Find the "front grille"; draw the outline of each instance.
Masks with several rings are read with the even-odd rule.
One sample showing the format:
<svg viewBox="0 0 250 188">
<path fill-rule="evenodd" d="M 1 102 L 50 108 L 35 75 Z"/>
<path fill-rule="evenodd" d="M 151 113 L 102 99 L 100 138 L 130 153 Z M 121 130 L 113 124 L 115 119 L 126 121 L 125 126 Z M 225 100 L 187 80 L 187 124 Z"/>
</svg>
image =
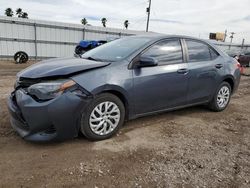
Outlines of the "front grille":
<svg viewBox="0 0 250 188">
<path fill-rule="evenodd" d="M 21 129 L 28 131 L 29 131 L 29 127 L 27 123 L 25 122 L 21 122 L 16 125 Z"/>
<path fill-rule="evenodd" d="M 16 96 L 13 92 L 11 95 L 11 98 L 12 104 L 15 109 L 15 111 L 14 116 L 16 120 L 20 122 L 18 125 L 19 128 L 27 130 L 29 129 L 29 127 L 24 118 L 21 111 L 18 106 L 16 100 Z"/>
<path fill-rule="evenodd" d="M 56 129 L 52 124 L 48 129 L 43 132 L 47 134 L 52 134 L 56 132 Z"/>
</svg>

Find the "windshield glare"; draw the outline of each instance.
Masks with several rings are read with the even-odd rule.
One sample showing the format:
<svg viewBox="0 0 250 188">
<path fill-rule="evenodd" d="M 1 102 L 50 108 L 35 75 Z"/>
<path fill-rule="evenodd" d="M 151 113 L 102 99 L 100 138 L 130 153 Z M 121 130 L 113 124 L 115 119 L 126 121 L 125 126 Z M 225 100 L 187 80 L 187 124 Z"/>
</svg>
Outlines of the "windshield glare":
<svg viewBox="0 0 250 188">
<path fill-rule="evenodd" d="M 124 59 L 131 55 L 134 52 L 139 49 L 143 46 L 150 41 L 150 38 L 144 37 L 127 37 L 119 39 L 118 39 L 114 41 L 107 43 L 87 52 L 82 55 L 82 58 L 89 58 L 102 61 L 119 61 Z"/>
</svg>

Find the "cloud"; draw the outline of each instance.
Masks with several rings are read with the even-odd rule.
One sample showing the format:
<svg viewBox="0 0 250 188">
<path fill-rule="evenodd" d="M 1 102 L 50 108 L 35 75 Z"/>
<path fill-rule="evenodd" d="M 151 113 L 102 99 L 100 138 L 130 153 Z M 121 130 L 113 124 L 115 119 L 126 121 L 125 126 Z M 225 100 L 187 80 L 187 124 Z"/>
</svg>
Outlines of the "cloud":
<svg viewBox="0 0 250 188">
<path fill-rule="evenodd" d="M 250 15 L 249 15 L 245 17 L 242 19 L 245 21 L 250 21 Z"/>
<path fill-rule="evenodd" d="M 238 0 L 237 3 L 233 0 L 220 1 L 218 0 L 152 0 L 152 4 L 151 11 L 149 29 L 151 31 L 169 34 L 177 33 L 178 34 L 190 35 L 203 38 L 208 38 L 210 32 L 224 32 L 225 30 L 237 32 L 233 41 L 241 42 L 242 38 L 246 38 L 246 43 L 250 43 L 250 26 L 249 22 L 250 18 L 249 12 L 250 0 Z M 145 30 L 147 17 L 146 12 L 146 7 L 148 7 L 148 0 L 78 0 L 1 0 L 0 13 L 3 16 L 5 8 L 10 7 L 14 10 L 20 7 L 29 14 L 29 18 L 63 22 L 78 23 L 80 24 L 80 20 L 84 17 L 86 17 L 91 25 L 101 26 L 100 18 L 105 17 L 108 19 L 107 27 L 123 28 L 123 22 L 128 19 L 130 23 L 129 29 L 140 30 Z"/>
<path fill-rule="evenodd" d="M 94 21 L 98 20 L 98 21 L 102 19 L 100 17 L 92 16 L 86 16 L 86 19 L 92 20 L 96 20 Z"/>
<path fill-rule="evenodd" d="M 154 19 L 149 20 L 152 21 L 161 22 L 166 23 L 170 23 L 181 24 L 185 24 L 183 22 L 174 20 L 160 19 L 152 18 Z"/>
</svg>

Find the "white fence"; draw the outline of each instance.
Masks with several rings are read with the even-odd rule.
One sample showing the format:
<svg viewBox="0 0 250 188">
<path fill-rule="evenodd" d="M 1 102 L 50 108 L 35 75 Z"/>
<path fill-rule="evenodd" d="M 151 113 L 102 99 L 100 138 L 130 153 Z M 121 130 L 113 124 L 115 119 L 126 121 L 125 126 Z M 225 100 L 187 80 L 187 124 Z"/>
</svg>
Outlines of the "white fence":
<svg viewBox="0 0 250 188">
<path fill-rule="evenodd" d="M 85 26 L 78 24 L 74 24 L 55 22 L 17 18 L 8 17 L 0 16 L 0 59 L 13 59 L 14 54 L 18 51 L 25 51 L 29 55 L 30 59 L 40 59 L 54 57 L 73 56 L 75 45 L 81 40 L 106 40 L 109 38 L 116 38 L 130 35 L 146 33 L 142 31 L 136 31 L 121 29 L 106 28 L 102 27 L 90 26 Z"/>
<path fill-rule="evenodd" d="M 25 51 L 29 55 L 30 59 L 40 59 L 53 57 L 57 57 L 72 56 L 74 52 L 74 49 L 80 40 L 106 40 L 109 38 L 116 38 L 130 35 L 141 34 L 147 34 L 143 31 L 137 31 L 121 29 L 108 28 L 92 26 L 85 26 L 78 24 L 74 24 L 55 22 L 17 18 L 8 17 L 4 16 L 0 16 L 0 59 L 13 59 L 14 54 L 18 51 Z M 240 51 L 250 50 L 250 45 L 240 45 L 224 43 L 220 42 L 212 41 L 214 43 L 218 46 L 225 51 L 234 51 L 238 53 Z"/>
</svg>

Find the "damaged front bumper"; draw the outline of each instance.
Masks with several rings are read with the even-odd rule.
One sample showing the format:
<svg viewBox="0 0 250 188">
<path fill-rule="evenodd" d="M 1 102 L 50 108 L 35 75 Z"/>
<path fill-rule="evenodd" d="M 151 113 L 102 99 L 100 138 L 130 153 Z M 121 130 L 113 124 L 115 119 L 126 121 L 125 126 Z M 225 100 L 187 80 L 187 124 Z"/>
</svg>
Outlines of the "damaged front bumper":
<svg viewBox="0 0 250 188">
<path fill-rule="evenodd" d="M 40 102 L 35 100 L 22 89 L 18 89 L 12 93 L 8 100 L 8 107 L 10 114 L 10 119 L 12 127 L 17 131 L 20 136 L 26 140 L 31 141 L 43 142 L 48 141 L 60 141 L 78 136 L 80 125 L 81 116 L 85 106 L 90 102 L 90 98 L 80 94 L 80 92 L 68 91 L 57 97 L 51 100 L 47 101 Z"/>
</svg>

